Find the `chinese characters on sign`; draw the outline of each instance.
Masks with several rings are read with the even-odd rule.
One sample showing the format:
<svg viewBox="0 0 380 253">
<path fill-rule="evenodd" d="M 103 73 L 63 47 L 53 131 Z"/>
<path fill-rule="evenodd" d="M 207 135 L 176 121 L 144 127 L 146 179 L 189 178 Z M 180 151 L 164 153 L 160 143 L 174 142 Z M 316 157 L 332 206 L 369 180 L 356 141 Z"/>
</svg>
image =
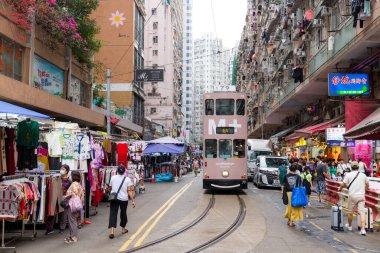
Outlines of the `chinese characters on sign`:
<svg viewBox="0 0 380 253">
<path fill-rule="evenodd" d="M 349 146 L 352 144 L 348 141 L 345 141 L 344 137 L 343 136 L 345 133 L 345 128 L 327 128 L 326 131 L 326 140 L 329 147 L 340 146 L 342 147 Z"/>
<path fill-rule="evenodd" d="M 34 87 L 45 91 L 51 94 L 62 97 L 63 96 L 64 76 L 64 71 L 56 66 L 36 55 L 35 54 L 34 62 L 33 75 Z"/>
<path fill-rule="evenodd" d="M 369 83 L 368 74 L 364 73 L 349 74 L 341 73 L 336 74 L 332 73 L 329 76 L 329 96 L 344 96 L 365 95 L 369 95 Z"/>
</svg>

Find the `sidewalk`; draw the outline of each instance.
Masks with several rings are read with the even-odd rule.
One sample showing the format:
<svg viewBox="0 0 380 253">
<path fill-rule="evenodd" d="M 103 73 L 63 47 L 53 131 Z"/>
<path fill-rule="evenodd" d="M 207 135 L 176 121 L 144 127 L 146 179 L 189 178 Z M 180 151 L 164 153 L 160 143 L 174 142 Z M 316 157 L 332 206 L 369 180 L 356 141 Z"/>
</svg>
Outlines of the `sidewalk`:
<svg viewBox="0 0 380 253">
<path fill-rule="evenodd" d="M 353 232 L 344 231 L 338 232 L 331 229 L 331 205 L 326 202 L 319 203 L 317 195 L 313 193 L 311 200 L 311 207 L 304 208 L 305 219 L 300 228 L 302 230 L 306 233 L 328 243 L 339 250 L 348 250 L 352 252 L 380 252 L 380 235 L 379 228 L 375 226 L 374 232 L 367 232 L 366 236 L 360 235 L 357 226 L 356 217 L 354 217 L 353 226 Z M 343 227 L 347 222 L 347 216 L 345 212 L 344 216 Z"/>
</svg>

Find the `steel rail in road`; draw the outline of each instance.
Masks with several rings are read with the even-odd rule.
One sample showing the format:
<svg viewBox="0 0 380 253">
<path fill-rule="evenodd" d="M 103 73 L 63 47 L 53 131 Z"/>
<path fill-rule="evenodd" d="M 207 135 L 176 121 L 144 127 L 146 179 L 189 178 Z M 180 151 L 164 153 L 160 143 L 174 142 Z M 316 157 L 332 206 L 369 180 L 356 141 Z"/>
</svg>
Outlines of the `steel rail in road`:
<svg viewBox="0 0 380 253">
<path fill-rule="evenodd" d="M 134 248 L 129 249 L 123 252 L 127 253 L 136 252 L 145 248 L 147 248 L 155 245 L 167 240 L 180 234 L 191 228 L 197 224 L 205 218 L 214 205 L 215 201 L 215 200 L 214 193 L 210 199 L 209 203 L 205 210 L 194 220 L 189 224 L 175 231 L 174 232 L 162 237 L 155 240 Z"/>
<path fill-rule="evenodd" d="M 238 194 L 237 196 L 239 201 L 240 209 L 238 214 L 233 224 L 224 231 L 212 239 L 188 251 L 185 252 L 188 253 L 192 253 L 199 252 L 214 245 L 227 237 L 233 232 L 241 225 L 245 218 L 246 214 L 246 206 L 244 201 Z"/>
</svg>

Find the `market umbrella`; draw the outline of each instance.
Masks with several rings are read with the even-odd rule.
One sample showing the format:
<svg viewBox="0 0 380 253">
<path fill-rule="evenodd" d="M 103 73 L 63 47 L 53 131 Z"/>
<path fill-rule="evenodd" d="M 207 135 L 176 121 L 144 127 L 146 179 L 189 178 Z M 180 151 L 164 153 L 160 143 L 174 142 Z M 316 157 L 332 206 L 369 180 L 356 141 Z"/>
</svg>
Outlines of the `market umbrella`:
<svg viewBox="0 0 380 253">
<path fill-rule="evenodd" d="M 15 114 L 29 117 L 46 119 L 50 119 L 50 116 L 45 115 L 28 109 L 18 106 L 2 101 L 0 101 L 0 113 L 11 114 Z"/>
<path fill-rule="evenodd" d="M 197 149 L 198 150 L 193 151 L 194 154 L 201 154 L 203 152 L 201 151 Z"/>
<path fill-rule="evenodd" d="M 144 155 L 148 154 L 157 153 L 163 153 L 176 154 L 180 154 L 184 153 L 184 145 L 168 144 L 163 144 L 155 143 L 153 144 L 148 144 L 148 146 L 144 149 L 143 153 Z"/>
</svg>

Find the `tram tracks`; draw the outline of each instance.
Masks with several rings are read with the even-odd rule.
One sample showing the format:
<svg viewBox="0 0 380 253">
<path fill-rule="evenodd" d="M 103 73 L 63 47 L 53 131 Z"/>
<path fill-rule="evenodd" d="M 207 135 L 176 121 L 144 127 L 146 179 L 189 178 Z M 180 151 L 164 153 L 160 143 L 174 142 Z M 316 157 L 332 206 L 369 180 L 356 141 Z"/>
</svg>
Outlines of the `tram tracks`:
<svg viewBox="0 0 380 253">
<path fill-rule="evenodd" d="M 232 224 L 226 229 L 213 238 L 195 247 L 190 250 L 186 251 L 186 253 L 192 253 L 199 252 L 218 243 L 227 237 L 237 229 L 241 225 L 244 220 L 246 213 L 246 206 L 244 201 L 237 193 L 237 197 L 239 202 L 239 211 L 237 216 Z M 185 232 L 191 228 L 198 224 L 209 214 L 210 210 L 214 207 L 215 203 L 215 197 L 213 193 L 207 206 L 203 212 L 195 219 L 187 225 L 169 234 L 159 238 L 153 241 L 143 244 L 143 245 L 126 250 L 125 253 L 130 253 L 135 252 L 151 247 L 168 240 Z"/>
</svg>

